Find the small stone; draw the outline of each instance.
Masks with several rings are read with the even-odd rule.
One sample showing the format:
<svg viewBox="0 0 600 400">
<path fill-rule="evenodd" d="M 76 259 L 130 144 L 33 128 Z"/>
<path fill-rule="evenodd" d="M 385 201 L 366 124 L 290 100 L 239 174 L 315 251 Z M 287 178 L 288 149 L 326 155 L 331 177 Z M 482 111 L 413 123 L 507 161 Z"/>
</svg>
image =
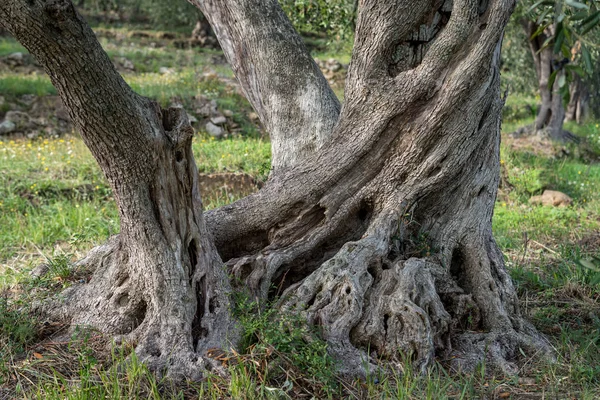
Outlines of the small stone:
<svg viewBox="0 0 600 400">
<path fill-rule="evenodd" d="M 212 118 L 211 117 L 211 122 L 215 125 L 222 125 L 226 123 L 227 121 L 226 117 L 221 115 L 220 115 Z"/>
<path fill-rule="evenodd" d="M 119 62 L 123 68 L 127 70 L 134 71 L 135 69 L 133 62 L 128 59 L 124 57 L 120 57 L 119 60 Z"/>
<path fill-rule="evenodd" d="M 188 113 L 188 115 L 187 113 L 188 119 L 190 123 L 190 124 L 194 124 L 198 122 L 198 119 L 193 115 Z"/>
<path fill-rule="evenodd" d="M 327 71 L 324 75 L 325 78 L 329 81 L 333 80 L 335 78 L 335 74 L 331 71 Z"/>
<path fill-rule="evenodd" d="M 224 134 L 224 130 L 220 127 L 216 125 L 215 125 L 211 122 L 207 122 L 205 126 L 206 132 L 210 135 L 214 137 L 219 138 L 223 136 Z"/>
<path fill-rule="evenodd" d="M 327 61 L 327 69 L 332 72 L 336 72 L 342 69 L 342 66 L 340 62 L 335 59 L 332 58 Z"/>
<path fill-rule="evenodd" d="M 16 128 L 16 124 L 9 120 L 6 120 L 1 123 L 0 124 L 0 135 L 7 134 L 13 132 Z"/>
<path fill-rule="evenodd" d="M 253 122 L 258 120 L 259 118 L 258 114 L 254 112 L 252 112 L 248 114 L 248 118 L 252 121 L 253 121 Z"/>
<path fill-rule="evenodd" d="M 172 74 L 174 72 L 173 69 L 165 67 L 160 67 L 159 69 L 159 73 L 163 75 L 165 75 Z"/>
<path fill-rule="evenodd" d="M 205 104 L 205 105 L 201 107 L 196 109 L 196 114 L 201 116 L 204 117 L 209 117 L 211 114 L 211 108 L 210 104 Z"/>
<path fill-rule="evenodd" d="M 30 276 L 31 276 L 35 278 L 40 278 L 47 274 L 50 270 L 50 265 L 48 264 L 41 264 L 36 267 L 30 272 Z"/>
<path fill-rule="evenodd" d="M 32 94 L 27 94 L 20 96 L 18 100 L 20 103 L 28 107 L 29 107 L 37 100 L 37 96 L 36 96 Z"/>
<path fill-rule="evenodd" d="M 5 116 L 5 120 L 12 122 L 19 128 L 22 128 L 27 126 L 30 124 L 31 118 L 27 113 L 19 111 L 8 111 Z"/>
<path fill-rule="evenodd" d="M 223 113 L 224 116 L 229 118 L 233 117 L 234 114 L 233 111 L 226 109 L 228 110 L 224 110 Z"/>
<path fill-rule="evenodd" d="M 545 190 L 541 196 L 534 196 L 529 199 L 529 204 L 539 204 L 547 206 L 552 206 L 556 207 L 561 206 L 567 206 L 572 203 L 572 199 L 567 195 L 561 192 L 557 191 L 549 190 Z"/>
<path fill-rule="evenodd" d="M 16 52 L 7 56 L 7 59 L 16 63 L 21 64 L 24 62 L 24 54 L 21 52 Z"/>
</svg>

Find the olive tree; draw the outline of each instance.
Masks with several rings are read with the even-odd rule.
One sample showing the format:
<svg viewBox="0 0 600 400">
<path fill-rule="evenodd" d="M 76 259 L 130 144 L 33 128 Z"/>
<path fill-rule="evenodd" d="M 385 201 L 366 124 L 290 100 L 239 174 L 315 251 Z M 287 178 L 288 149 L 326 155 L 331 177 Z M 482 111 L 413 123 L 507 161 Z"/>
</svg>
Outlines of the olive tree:
<svg viewBox="0 0 600 400">
<path fill-rule="evenodd" d="M 516 14 L 528 38 L 528 42 L 535 68 L 541 102 L 534 124 L 520 131 L 543 132 L 553 139 L 561 141 L 578 139 L 563 128 L 564 119 L 581 121 L 586 111 L 589 94 L 582 79 L 592 76 L 595 70 L 591 55 L 595 50 L 590 37 L 600 22 L 600 11 L 595 0 L 551 0 L 537 1 L 530 0 L 519 2 L 518 10 Z"/>
<path fill-rule="evenodd" d="M 345 373 L 358 373 L 377 359 L 410 354 L 414 363 L 423 369 L 437 356 L 447 358 L 457 368 L 471 368 L 485 360 L 490 368 L 513 372 L 520 354 L 550 354 L 545 341 L 522 316 L 516 292 L 490 228 L 499 179 L 500 112 L 501 108 L 499 65 L 502 33 L 514 7 L 514 0 L 403 0 L 361 1 L 358 6 L 354 49 L 346 83 L 344 105 L 339 102 L 276 0 L 192 0 L 210 22 L 242 88 L 271 137 L 273 172 L 259 192 L 211 212 L 203 212 L 197 172 L 191 149 L 193 131 L 183 110 L 163 107 L 133 92 L 115 69 L 90 28 L 68 0 L 6 0 L 0 3 L 0 21 L 44 66 L 82 136 L 110 183 L 120 214 L 121 233 L 89 253 L 80 263 L 95 271 L 89 283 L 72 285 L 49 310 L 54 316 L 68 318 L 72 325 L 88 325 L 132 343 L 141 359 L 155 369 L 167 369 L 171 375 L 195 378 L 214 365 L 207 350 L 235 346 L 237 326 L 231 311 L 231 291 L 244 290 L 261 300 L 280 292 L 279 307 L 321 327 L 330 349 Z"/>
</svg>

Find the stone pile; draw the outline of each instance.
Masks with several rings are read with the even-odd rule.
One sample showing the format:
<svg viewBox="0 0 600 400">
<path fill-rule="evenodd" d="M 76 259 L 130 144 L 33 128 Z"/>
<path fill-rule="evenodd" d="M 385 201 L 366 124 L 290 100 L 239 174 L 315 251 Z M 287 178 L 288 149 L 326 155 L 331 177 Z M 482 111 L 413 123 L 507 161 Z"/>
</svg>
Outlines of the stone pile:
<svg viewBox="0 0 600 400">
<path fill-rule="evenodd" d="M 34 138 L 41 135 L 48 136 L 57 136 L 72 131 L 72 127 L 68 113 L 58 96 L 47 96 L 39 97 L 32 95 L 23 95 L 12 102 L 8 103 L 4 97 L 0 96 L 0 107 L 10 109 L 4 115 L 0 112 L 0 136 L 5 136 L 7 135 Z"/>
<path fill-rule="evenodd" d="M 317 64 L 323 73 L 325 77 L 331 86 L 339 85 L 343 85 L 346 77 L 347 65 L 342 64 L 337 60 L 333 58 L 326 60 L 327 61 L 318 59 L 315 60 Z"/>
</svg>

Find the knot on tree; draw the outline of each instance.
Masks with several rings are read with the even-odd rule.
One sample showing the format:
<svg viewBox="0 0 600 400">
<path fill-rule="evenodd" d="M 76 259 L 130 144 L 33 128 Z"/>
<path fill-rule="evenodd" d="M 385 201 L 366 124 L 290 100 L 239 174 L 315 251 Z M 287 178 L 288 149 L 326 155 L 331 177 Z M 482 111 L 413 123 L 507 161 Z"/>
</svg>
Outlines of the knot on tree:
<svg viewBox="0 0 600 400">
<path fill-rule="evenodd" d="M 44 6 L 44 10 L 51 20 L 55 21 L 59 23 L 63 23 L 69 20 L 75 16 L 76 12 L 74 6 L 70 0 L 47 0 Z M 33 0 L 29 2 L 33 5 Z"/>
<path fill-rule="evenodd" d="M 185 142 L 192 139 L 194 132 L 186 112 L 182 107 L 170 107 L 167 109 L 161 109 L 162 125 L 168 138 L 170 139 L 172 143 L 178 143 Z"/>
</svg>

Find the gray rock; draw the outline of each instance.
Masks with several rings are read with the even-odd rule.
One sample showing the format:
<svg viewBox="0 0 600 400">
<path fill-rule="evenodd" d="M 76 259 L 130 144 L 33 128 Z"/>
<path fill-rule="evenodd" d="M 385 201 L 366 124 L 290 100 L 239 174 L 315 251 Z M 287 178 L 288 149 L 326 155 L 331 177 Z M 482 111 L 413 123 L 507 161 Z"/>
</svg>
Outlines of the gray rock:
<svg viewBox="0 0 600 400">
<path fill-rule="evenodd" d="M 226 109 L 228 110 L 224 110 L 223 113 L 224 116 L 229 118 L 233 117 L 234 114 L 233 111 Z"/>
<path fill-rule="evenodd" d="M 211 118 L 211 122 L 215 125 L 224 125 L 227 121 L 226 117 L 221 115 Z"/>
<path fill-rule="evenodd" d="M 45 264 L 41 264 L 36 267 L 31 271 L 30 272 L 30 276 L 34 277 L 35 278 L 40 278 L 44 276 L 50 272 L 50 266 L 51 265 L 43 263 Z"/>
<path fill-rule="evenodd" d="M 27 113 L 19 111 L 8 111 L 5 116 L 5 120 L 9 121 L 15 124 L 18 128 L 22 128 L 28 126 L 31 122 L 31 118 Z"/>
<path fill-rule="evenodd" d="M 20 103 L 28 107 L 29 107 L 37 100 L 37 96 L 30 94 L 26 94 L 21 96 L 20 96 L 18 100 Z"/>
<path fill-rule="evenodd" d="M 213 124 L 212 122 L 207 122 L 205 126 L 205 128 L 208 134 L 212 136 L 217 138 L 221 138 L 224 134 L 224 132 L 223 128 Z"/>
<path fill-rule="evenodd" d="M 196 109 L 196 114 L 197 114 L 203 117 L 209 117 L 211 114 L 211 108 L 210 104 L 205 104 L 205 105 L 201 107 Z"/>
<path fill-rule="evenodd" d="M 7 120 L 6 120 L 1 123 L 0 124 L 0 135 L 7 134 L 13 132 L 16 128 L 16 124 L 11 121 Z"/>
<path fill-rule="evenodd" d="M 342 66 L 340 62 L 335 59 L 332 58 L 327 61 L 327 69 L 332 72 L 336 72 L 342 69 Z"/>
<path fill-rule="evenodd" d="M 189 113 L 187 113 L 188 119 L 190 123 L 190 124 L 194 124 L 198 122 L 198 119 L 193 115 Z"/>
<path fill-rule="evenodd" d="M 175 71 L 173 69 L 165 67 L 160 67 L 159 69 L 159 73 L 163 75 L 171 74 Z"/>
<path fill-rule="evenodd" d="M 118 60 L 120 65 L 125 69 L 130 71 L 134 71 L 135 69 L 133 62 L 128 59 L 124 57 L 120 57 Z"/>
<path fill-rule="evenodd" d="M 20 52 L 16 52 L 7 56 L 7 59 L 14 62 L 19 64 L 23 64 L 24 60 L 24 54 Z"/>
</svg>

